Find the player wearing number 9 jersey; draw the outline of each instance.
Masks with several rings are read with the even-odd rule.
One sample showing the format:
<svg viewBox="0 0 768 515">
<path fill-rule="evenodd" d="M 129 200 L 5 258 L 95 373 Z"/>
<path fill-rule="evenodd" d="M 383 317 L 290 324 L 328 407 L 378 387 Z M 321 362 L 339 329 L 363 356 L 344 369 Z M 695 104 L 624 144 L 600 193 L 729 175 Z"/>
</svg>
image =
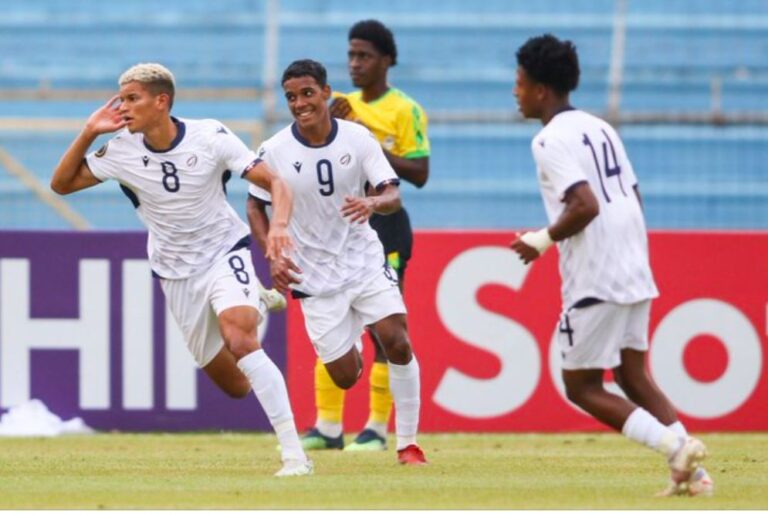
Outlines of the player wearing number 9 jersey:
<svg viewBox="0 0 768 515">
<path fill-rule="evenodd" d="M 398 285 L 397 275 L 386 262 L 381 244 L 376 233 L 367 222 L 373 212 L 387 216 L 401 208 L 397 177 L 374 136 L 364 126 L 331 117 L 327 103 L 331 95 L 325 69 L 320 63 L 310 60 L 294 61 L 283 73 L 282 83 L 288 105 L 295 122 L 264 143 L 258 154 L 291 186 L 296 206 L 288 230 L 296 245 L 294 251 L 270 259 L 271 275 L 276 286 L 282 290 L 291 289 L 294 297 L 300 299 L 306 328 L 315 350 L 335 384 L 344 390 L 354 386 L 362 371 L 362 360 L 357 344 L 365 326 L 372 325 L 380 335 L 388 362 L 390 385 L 395 405 L 398 460 L 404 464 L 425 464 L 426 460 L 416 441 L 420 404 L 420 380 L 418 363 L 412 351 L 406 325 L 406 311 Z M 263 245 L 270 225 L 265 206 L 275 198 L 261 188 L 251 185 L 248 203 L 248 216 L 255 239 Z M 372 193 L 366 197 L 366 184 L 370 184 Z"/>
<path fill-rule="evenodd" d="M 283 467 L 277 472 L 278 477 L 311 474 L 312 465 L 305 455 L 298 438 L 283 376 L 257 342 L 257 327 L 265 307 L 259 300 L 260 283 L 254 272 L 249 249 L 249 230 L 226 201 L 225 182 L 233 172 L 273 193 L 277 223 L 267 236 L 266 255 L 275 257 L 292 244 L 286 230 L 292 206 L 291 191 L 279 177 L 222 124 L 214 120 L 188 120 L 169 116 L 175 92 L 175 81 L 171 72 L 161 65 L 152 63 L 132 66 L 119 78 L 120 92 L 90 116 L 83 129 L 63 156 L 53 175 L 51 189 L 64 195 L 96 185 L 108 179 L 117 180 L 149 231 L 148 251 L 151 270 L 159 279 L 169 307 L 196 362 L 218 386 L 232 397 L 245 397 L 252 388 L 272 424 L 282 448 Z M 98 135 L 117 131 L 116 135 L 103 147 L 85 157 L 85 153 Z"/>
<path fill-rule="evenodd" d="M 544 127 L 533 139 L 532 146 L 541 191 L 550 224 L 541 230 L 520 235 L 510 246 L 526 264 L 537 259 L 554 241 L 558 242 L 563 306 L 557 337 L 562 359 L 562 376 L 568 398 L 598 420 L 666 456 L 671 472 L 671 484 L 664 493 L 694 495 L 712 493 L 712 481 L 699 464 L 707 452 L 702 442 L 689 436 L 669 401 L 649 376 L 645 367 L 651 299 L 658 295 L 649 264 L 647 236 L 636 177 L 619 136 L 606 122 L 570 106 L 569 93 L 577 87 L 579 75 L 578 57 L 573 43 L 545 35 L 529 39 L 517 52 L 518 65 L 515 93 L 522 116 L 541 120 Z M 603 378 L 605 369 L 612 369 L 616 382 L 626 393 L 626 399 L 604 389 Z"/>
</svg>

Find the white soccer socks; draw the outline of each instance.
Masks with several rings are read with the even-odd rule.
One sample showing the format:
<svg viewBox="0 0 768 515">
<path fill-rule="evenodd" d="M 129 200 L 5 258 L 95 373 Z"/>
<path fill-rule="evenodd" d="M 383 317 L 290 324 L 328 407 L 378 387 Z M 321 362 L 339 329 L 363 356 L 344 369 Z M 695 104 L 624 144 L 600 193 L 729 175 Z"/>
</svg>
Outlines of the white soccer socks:
<svg viewBox="0 0 768 515">
<path fill-rule="evenodd" d="M 400 450 L 416 442 L 418 428 L 420 408 L 420 372 L 418 362 L 414 354 L 412 360 L 405 365 L 399 365 L 389 362 L 389 383 L 395 406 L 395 426 L 397 442 L 396 450 Z"/>
<path fill-rule="evenodd" d="M 663 425 L 654 417 L 648 412 L 642 408 L 637 407 L 630 415 L 625 422 L 621 432 L 630 439 L 642 444 L 663 454 L 669 459 L 681 448 L 685 441 L 684 437 L 679 435 L 673 430 Z"/>
<path fill-rule="evenodd" d="M 256 396 L 274 429 L 281 447 L 282 461 L 291 460 L 306 461 L 307 459 L 301 445 L 295 425 L 284 378 L 278 368 L 261 348 L 247 355 L 238 361 L 237 365 L 249 380 Z"/>
</svg>

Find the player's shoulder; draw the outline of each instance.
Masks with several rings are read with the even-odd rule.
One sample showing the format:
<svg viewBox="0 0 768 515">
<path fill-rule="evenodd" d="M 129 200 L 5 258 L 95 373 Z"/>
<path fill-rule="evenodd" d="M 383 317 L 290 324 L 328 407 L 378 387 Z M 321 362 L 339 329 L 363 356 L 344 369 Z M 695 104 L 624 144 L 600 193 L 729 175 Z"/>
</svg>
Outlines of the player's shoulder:
<svg viewBox="0 0 768 515">
<path fill-rule="evenodd" d="M 351 140 L 359 142 L 367 142 L 372 139 L 378 145 L 376 138 L 370 130 L 362 124 L 342 119 L 334 119 L 337 123 L 337 138 L 342 141 Z"/>
<path fill-rule="evenodd" d="M 126 127 L 118 131 L 107 141 L 100 146 L 94 153 L 95 157 L 100 158 L 107 156 L 112 157 L 135 153 L 143 148 L 143 135 L 140 133 L 131 133 Z"/>
<path fill-rule="evenodd" d="M 231 130 L 222 122 L 216 119 L 211 118 L 197 119 L 177 118 L 178 121 L 183 122 L 188 133 L 193 134 L 213 135 L 216 134 L 231 134 Z"/>
<path fill-rule="evenodd" d="M 413 108 L 417 108 L 418 110 L 423 111 L 423 108 L 419 102 L 418 102 L 405 92 L 399 88 L 393 87 L 390 90 L 390 95 L 389 95 L 392 100 L 392 102 L 402 109 L 412 110 Z"/>
<path fill-rule="evenodd" d="M 292 125 L 288 125 L 270 137 L 265 140 L 259 145 L 257 154 L 259 158 L 264 158 L 267 153 L 273 154 L 277 152 L 278 153 L 288 145 L 292 145 L 295 141 L 292 132 Z"/>
<path fill-rule="evenodd" d="M 293 135 L 293 124 L 290 124 L 277 132 L 273 135 L 267 139 L 263 141 L 262 146 L 274 147 L 295 141 L 295 137 Z"/>
<path fill-rule="evenodd" d="M 575 141 L 580 144 L 582 135 L 585 131 L 589 132 L 593 127 L 600 126 L 604 123 L 601 119 L 584 111 L 574 109 L 559 113 L 550 120 L 538 133 L 533 140 L 534 148 L 546 149 L 548 142 L 551 149 L 557 146 L 569 146 Z"/>
</svg>

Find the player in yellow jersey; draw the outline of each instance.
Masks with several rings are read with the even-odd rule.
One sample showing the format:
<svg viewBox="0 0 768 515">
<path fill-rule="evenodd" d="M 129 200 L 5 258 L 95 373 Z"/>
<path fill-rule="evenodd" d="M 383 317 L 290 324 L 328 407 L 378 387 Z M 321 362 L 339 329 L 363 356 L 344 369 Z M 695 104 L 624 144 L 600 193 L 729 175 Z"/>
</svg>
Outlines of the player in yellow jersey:
<svg viewBox="0 0 768 515">
<path fill-rule="evenodd" d="M 370 129 L 382 146 L 387 159 L 399 177 L 421 188 L 428 181 L 430 148 L 427 132 L 427 118 L 421 106 L 400 90 L 389 85 L 387 78 L 388 70 L 397 63 L 397 49 L 392 32 L 378 20 L 364 20 L 353 25 L 349 31 L 348 64 L 351 80 L 358 90 L 345 95 L 336 93 L 331 108 L 331 114 L 336 117 L 358 122 Z M 345 392 L 334 384 L 322 363 L 318 360 L 315 370 L 316 405 L 318 410 L 316 425 L 301 439 L 305 449 L 344 449 L 342 420 Z M 345 450 L 386 450 L 386 434 L 393 403 L 390 392 L 387 361 L 377 335 L 368 328 L 375 345 L 375 359 L 370 376 L 370 414 L 365 428 Z M 382 242 L 388 263 L 397 271 L 401 291 L 403 290 L 405 270 L 411 255 L 413 235 L 407 211 L 403 209 L 387 216 L 372 215 L 370 222 Z"/>
</svg>

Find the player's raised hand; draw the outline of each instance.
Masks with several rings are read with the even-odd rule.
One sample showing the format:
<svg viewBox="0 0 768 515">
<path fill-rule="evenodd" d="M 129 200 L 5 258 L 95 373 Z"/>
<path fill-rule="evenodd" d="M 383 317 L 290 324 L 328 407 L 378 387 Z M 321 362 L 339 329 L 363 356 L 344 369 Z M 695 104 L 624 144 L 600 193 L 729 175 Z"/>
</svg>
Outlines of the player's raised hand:
<svg viewBox="0 0 768 515">
<path fill-rule="evenodd" d="M 353 110 L 347 99 L 343 97 L 337 97 L 330 103 L 329 109 L 331 116 L 337 118 L 346 119 L 351 114 L 353 114 Z"/>
<path fill-rule="evenodd" d="M 360 197 L 346 196 L 341 211 L 342 215 L 348 218 L 351 223 L 357 222 L 361 224 L 366 222 L 374 212 L 376 205 L 376 197 Z"/>
<path fill-rule="evenodd" d="M 96 134 L 110 133 L 120 129 L 126 125 L 126 123 L 119 111 L 120 101 L 119 95 L 113 95 L 108 102 L 91 114 L 86 123 L 86 129 Z"/>
<path fill-rule="evenodd" d="M 293 249 L 293 243 L 287 229 L 287 225 L 286 225 L 275 222 L 271 224 L 267 237 L 265 257 L 269 260 L 276 260 L 284 255 L 284 251 L 287 253 Z"/>
<path fill-rule="evenodd" d="M 522 235 L 521 233 L 516 233 L 516 239 L 510 243 L 510 248 L 517 253 L 520 259 L 526 264 L 530 263 L 539 257 L 540 253 L 533 247 L 528 245 L 521 239 Z"/>
<path fill-rule="evenodd" d="M 278 258 L 270 261 L 270 274 L 274 288 L 285 295 L 291 288 L 292 284 L 300 283 L 301 279 L 296 275 L 302 273 L 301 269 L 287 256 L 281 256 Z"/>
</svg>

